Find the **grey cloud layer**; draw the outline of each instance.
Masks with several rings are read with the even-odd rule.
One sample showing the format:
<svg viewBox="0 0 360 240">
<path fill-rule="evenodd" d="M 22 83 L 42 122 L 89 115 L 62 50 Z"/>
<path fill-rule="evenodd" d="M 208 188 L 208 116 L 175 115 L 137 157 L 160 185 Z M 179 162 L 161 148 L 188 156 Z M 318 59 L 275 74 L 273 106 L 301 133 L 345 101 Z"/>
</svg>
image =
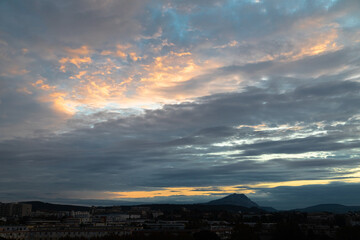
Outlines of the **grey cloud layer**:
<svg viewBox="0 0 360 240">
<path fill-rule="evenodd" d="M 26 42 L 38 42 L 48 44 L 53 46 L 57 43 L 84 44 L 91 44 L 98 47 L 100 43 L 116 41 L 119 38 L 123 40 L 130 39 L 138 34 L 140 30 L 140 23 L 135 19 L 143 10 L 145 5 L 143 1 L 75 1 L 77 2 L 69 1 L 52 2 L 39 0 L 25 2 L 17 1 L 3 1 L 1 4 L 2 13 L 1 15 L 2 29 L 20 39 L 26 40 Z"/>
<path fill-rule="evenodd" d="M 0 9 L 0 198 L 6 200 L 67 198 L 66 192 L 145 190 L 185 186 L 193 187 L 235 185 L 295 180 L 346 179 L 359 168 L 360 86 L 359 80 L 360 54 L 358 38 L 360 32 L 359 1 L 334 1 L 330 4 L 319 1 L 216 1 L 35 1 L 1 1 Z M 59 72 L 59 58 L 65 57 L 64 48 L 75 49 L 85 45 L 95 52 L 94 63 L 104 50 L 114 50 L 118 44 L 128 44 L 133 46 L 138 55 L 144 57 L 138 61 L 140 65 L 149 64 L 158 54 L 165 56 L 172 52 L 191 52 L 195 62 L 210 59 L 223 64 L 170 87 L 159 88 L 159 92 L 171 96 L 177 93 L 195 94 L 213 84 L 219 88 L 231 87 L 231 93 L 214 88 L 206 97 L 195 97 L 186 102 L 166 105 L 154 110 L 119 109 L 76 115 L 64 124 L 65 117 L 51 108 L 51 103 L 41 100 L 42 95 L 35 88 L 30 95 L 22 88 L 46 77 L 49 83 L 62 87 L 73 86 L 75 79 L 69 80 L 70 74 Z M 319 191 L 320 185 L 296 188 L 286 187 L 270 189 L 257 189 L 259 200 L 265 203 L 296 201 L 300 193 L 309 194 Z M 328 40 L 334 45 L 326 44 L 324 51 L 317 54 L 301 52 L 319 44 L 302 45 L 318 38 L 320 45 Z M 333 193 L 342 188 L 351 191 L 358 185 L 337 184 L 324 185 L 322 193 Z M 121 66 L 120 75 L 125 75 L 135 61 L 126 60 Z M 353 204 L 359 195 L 349 194 L 340 201 Z M 263 193 L 271 200 L 259 199 Z M 325 199 L 317 195 L 319 203 Z M 73 64 L 76 73 L 80 70 Z"/>
<path fill-rule="evenodd" d="M 358 134 L 359 120 L 351 118 L 358 113 L 360 84 L 356 82 L 346 81 L 326 84 L 302 81 L 302 84 L 297 82 L 296 87 L 285 92 L 278 92 L 270 87 L 260 88 L 251 87 L 240 93 L 224 94 L 202 98 L 196 102 L 165 106 L 160 110 L 149 110 L 143 115 L 136 115 L 95 124 L 93 128 L 85 128 L 58 135 L 50 135 L 44 138 L 24 139 L 16 139 L 2 142 L 0 146 L 1 161 L 4 166 L 1 170 L 2 181 L 8 183 L 1 188 L 3 195 L 10 187 L 15 190 L 52 191 L 55 187 L 58 191 L 73 190 L 104 190 L 115 191 L 141 189 L 149 187 L 230 185 L 256 183 L 260 181 L 282 181 L 306 179 L 323 179 L 339 177 L 337 172 L 333 172 L 332 167 L 340 167 L 347 173 L 351 173 L 353 168 L 358 166 Z M 306 159 L 276 158 L 264 162 L 260 157 L 268 154 L 320 152 L 331 152 L 329 157 L 311 156 Z M 282 124 L 301 126 L 304 129 L 270 130 L 258 130 L 247 127 L 235 127 L 245 125 L 266 124 L 271 127 L 275 128 Z M 220 143 L 236 140 L 245 142 L 227 146 Z M 320 132 L 316 136 L 305 136 L 316 132 Z M 234 150 L 242 150 L 242 153 L 233 153 Z M 321 121 L 323 126 L 313 125 Z M 297 137 L 301 133 L 306 137 Z M 328 91 L 321 91 L 325 86 Z M 338 125 L 333 123 L 343 121 Z M 17 182 L 13 181 L 15 175 Z"/>
</svg>

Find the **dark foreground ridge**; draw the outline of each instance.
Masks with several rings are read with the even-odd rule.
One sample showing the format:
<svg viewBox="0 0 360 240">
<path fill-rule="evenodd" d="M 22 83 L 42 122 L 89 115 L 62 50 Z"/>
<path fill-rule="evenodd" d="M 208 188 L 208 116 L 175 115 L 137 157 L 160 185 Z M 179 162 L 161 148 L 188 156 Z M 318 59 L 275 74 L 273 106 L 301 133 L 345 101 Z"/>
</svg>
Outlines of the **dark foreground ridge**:
<svg viewBox="0 0 360 240">
<path fill-rule="evenodd" d="M 40 211 L 89 211 L 90 209 L 90 207 L 85 206 L 71 205 L 55 204 L 42 202 L 40 201 L 28 201 L 26 202 L 21 202 L 23 203 L 32 205 L 32 210 L 33 212 Z"/>
</svg>

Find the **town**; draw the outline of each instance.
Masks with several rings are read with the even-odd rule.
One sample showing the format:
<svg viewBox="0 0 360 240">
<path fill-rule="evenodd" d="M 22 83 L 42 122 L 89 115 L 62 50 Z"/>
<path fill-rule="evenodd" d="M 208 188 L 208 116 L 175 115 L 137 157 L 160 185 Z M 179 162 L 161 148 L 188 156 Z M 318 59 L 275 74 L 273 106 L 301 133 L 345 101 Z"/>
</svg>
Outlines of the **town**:
<svg viewBox="0 0 360 240">
<path fill-rule="evenodd" d="M 243 206 L 227 205 L 187 204 L 182 205 L 166 204 L 158 204 L 131 206 L 91 207 L 51 204 L 39 202 L 31 202 L 27 203 L 0 203 L 0 239 L 34 240 L 97 239 L 121 239 L 126 240 L 135 239 L 188 239 L 192 240 L 205 239 L 209 240 L 214 239 L 228 240 L 237 239 L 261 240 L 292 239 L 305 239 L 309 240 L 324 239 L 360 239 L 360 212 L 335 213 L 327 212 L 277 211 L 268 211 L 255 207 L 248 208 Z"/>
</svg>

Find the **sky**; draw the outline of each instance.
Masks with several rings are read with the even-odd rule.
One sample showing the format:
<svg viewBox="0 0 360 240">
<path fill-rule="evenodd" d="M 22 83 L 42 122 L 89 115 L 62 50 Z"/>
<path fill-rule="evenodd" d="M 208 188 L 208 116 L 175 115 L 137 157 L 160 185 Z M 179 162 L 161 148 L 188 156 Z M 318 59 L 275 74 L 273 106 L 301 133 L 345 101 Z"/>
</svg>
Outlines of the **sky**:
<svg viewBox="0 0 360 240">
<path fill-rule="evenodd" d="M 80 0 L 76 1 L 4 0 L 0 4 L 0 202 L 36 200 L 60 203 L 85 204 L 113 203 L 117 201 L 146 202 L 204 202 L 225 196 L 231 193 L 243 193 L 261 205 L 284 209 L 303 207 L 323 203 L 335 203 L 360 206 L 360 1 L 356 0 L 134 0 Z"/>
</svg>

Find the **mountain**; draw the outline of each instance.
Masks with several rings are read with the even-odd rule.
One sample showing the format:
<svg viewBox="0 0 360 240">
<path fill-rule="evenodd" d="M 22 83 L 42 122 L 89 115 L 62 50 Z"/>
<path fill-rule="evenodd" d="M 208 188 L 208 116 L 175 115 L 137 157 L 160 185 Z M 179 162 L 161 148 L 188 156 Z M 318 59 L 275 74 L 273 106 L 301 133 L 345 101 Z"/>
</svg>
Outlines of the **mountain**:
<svg viewBox="0 0 360 240">
<path fill-rule="evenodd" d="M 360 211 L 360 206 L 346 206 L 338 204 L 321 204 L 319 205 L 312 206 L 305 208 L 300 209 L 296 209 L 293 211 L 307 212 L 311 213 L 312 212 L 328 212 L 340 214 L 345 213 L 352 211 Z"/>
<path fill-rule="evenodd" d="M 211 201 L 205 204 L 210 205 L 230 205 L 246 207 L 246 208 L 259 207 L 259 205 L 249 199 L 246 195 L 242 194 L 238 194 L 234 193 L 223 198 Z"/>
</svg>

